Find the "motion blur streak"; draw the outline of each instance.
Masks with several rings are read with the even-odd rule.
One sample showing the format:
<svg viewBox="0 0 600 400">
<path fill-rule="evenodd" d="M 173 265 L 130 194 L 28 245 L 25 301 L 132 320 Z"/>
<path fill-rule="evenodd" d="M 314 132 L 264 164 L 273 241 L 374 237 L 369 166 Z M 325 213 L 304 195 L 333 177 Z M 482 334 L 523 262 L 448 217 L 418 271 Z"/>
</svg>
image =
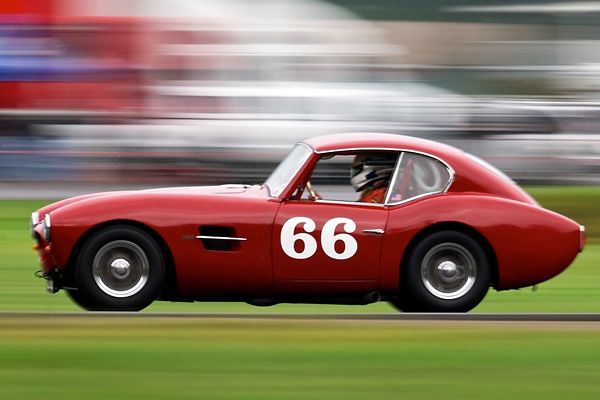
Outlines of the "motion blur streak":
<svg viewBox="0 0 600 400">
<path fill-rule="evenodd" d="M 133 0 L 125 2 L 113 0 L 5 0 L 0 3 L 0 183 L 4 191 L 24 182 L 51 182 L 57 187 L 92 183 L 110 188 L 120 185 L 161 185 L 260 182 L 295 142 L 308 137 L 332 132 L 371 131 L 411 134 L 447 142 L 482 157 L 522 183 L 599 183 L 600 173 L 600 8 L 597 2 L 497 2 L 492 6 L 483 0 L 461 1 L 426 0 L 408 5 L 394 0 Z"/>
</svg>

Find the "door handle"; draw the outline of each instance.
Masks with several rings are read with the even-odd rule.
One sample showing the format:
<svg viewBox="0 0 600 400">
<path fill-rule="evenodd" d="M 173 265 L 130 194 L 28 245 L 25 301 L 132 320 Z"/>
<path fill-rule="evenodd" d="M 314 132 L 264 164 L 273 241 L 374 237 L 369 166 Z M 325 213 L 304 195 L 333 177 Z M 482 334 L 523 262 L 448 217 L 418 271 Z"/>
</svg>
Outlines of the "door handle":
<svg viewBox="0 0 600 400">
<path fill-rule="evenodd" d="M 362 231 L 364 232 L 362 233 L 370 233 L 380 235 L 384 234 L 386 232 L 382 229 L 367 229 Z"/>
</svg>

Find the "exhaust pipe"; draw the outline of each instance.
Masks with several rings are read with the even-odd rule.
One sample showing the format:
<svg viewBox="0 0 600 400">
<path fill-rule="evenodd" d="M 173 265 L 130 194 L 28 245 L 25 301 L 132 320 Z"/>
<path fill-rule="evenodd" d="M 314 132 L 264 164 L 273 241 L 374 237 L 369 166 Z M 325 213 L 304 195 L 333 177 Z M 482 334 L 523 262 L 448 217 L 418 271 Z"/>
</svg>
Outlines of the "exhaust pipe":
<svg viewBox="0 0 600 400">
<path fill-rule="evenodd" d="M 381 294 L 378 292 L 372 292 L 367 294 L 363 297 L 362 302 L 361 304 L 365 305 L 375 303 L 381 301 Z"/>
</svg>

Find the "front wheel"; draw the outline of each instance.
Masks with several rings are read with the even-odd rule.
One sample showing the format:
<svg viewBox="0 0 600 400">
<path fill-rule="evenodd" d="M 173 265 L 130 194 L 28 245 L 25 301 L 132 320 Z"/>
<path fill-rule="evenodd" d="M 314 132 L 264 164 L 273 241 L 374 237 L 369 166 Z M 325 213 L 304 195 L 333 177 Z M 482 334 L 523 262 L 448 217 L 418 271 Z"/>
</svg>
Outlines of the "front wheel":
<svg viewBox="0 0 600 400">
<path fill-rule="evenodd" d="M 164 258 L 155 240 L 145 232 L 135 227 L 123 226 L 116 226 L 103 229 L 90 238 L 83 247 L 78 257 L 75 269 L 75 283 L 79 290 L 76 296 L 70 296 L 83 307 L 92 310 L 138 311 L 146 307 L 154 301 L 160 293 L 165 279 L 165 265 Z"/>
<path fill-rule="evenodd" d="M 417 244 L 408 257 L 408 261 L 401 273 L 401 299 L 396 306 L 404 311 L 429 312 L 467 312 L 479 304 L 486 294 L 491 282 L 490 263 L 486 254 L 479 243 L 473 238 L 465 233 L 453 231 L 440 231 L 427 237 Z"/>
</svg>

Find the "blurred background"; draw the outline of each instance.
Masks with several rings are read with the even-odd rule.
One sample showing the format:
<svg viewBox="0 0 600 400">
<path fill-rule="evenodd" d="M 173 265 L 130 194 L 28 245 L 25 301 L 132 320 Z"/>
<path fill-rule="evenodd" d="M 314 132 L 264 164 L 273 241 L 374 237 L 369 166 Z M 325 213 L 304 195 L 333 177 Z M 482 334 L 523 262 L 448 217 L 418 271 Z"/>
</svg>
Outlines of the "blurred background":
<svg viewBox="0 0 600 400">
<path fill-rule="evenodd" d="M 600 1 L 565 2 L 496 0 L 129 0 L 3 0 L 0 4 L 0 188 L 3 197 L 64 197 L 70 193 L 129 187 L 262 182 L 295 142 L 311 136 L 334 132 L 372 131 L 414 135 L 449 143 L 486 159 L 522 184 L 600 184 Z"/>
</svg>

